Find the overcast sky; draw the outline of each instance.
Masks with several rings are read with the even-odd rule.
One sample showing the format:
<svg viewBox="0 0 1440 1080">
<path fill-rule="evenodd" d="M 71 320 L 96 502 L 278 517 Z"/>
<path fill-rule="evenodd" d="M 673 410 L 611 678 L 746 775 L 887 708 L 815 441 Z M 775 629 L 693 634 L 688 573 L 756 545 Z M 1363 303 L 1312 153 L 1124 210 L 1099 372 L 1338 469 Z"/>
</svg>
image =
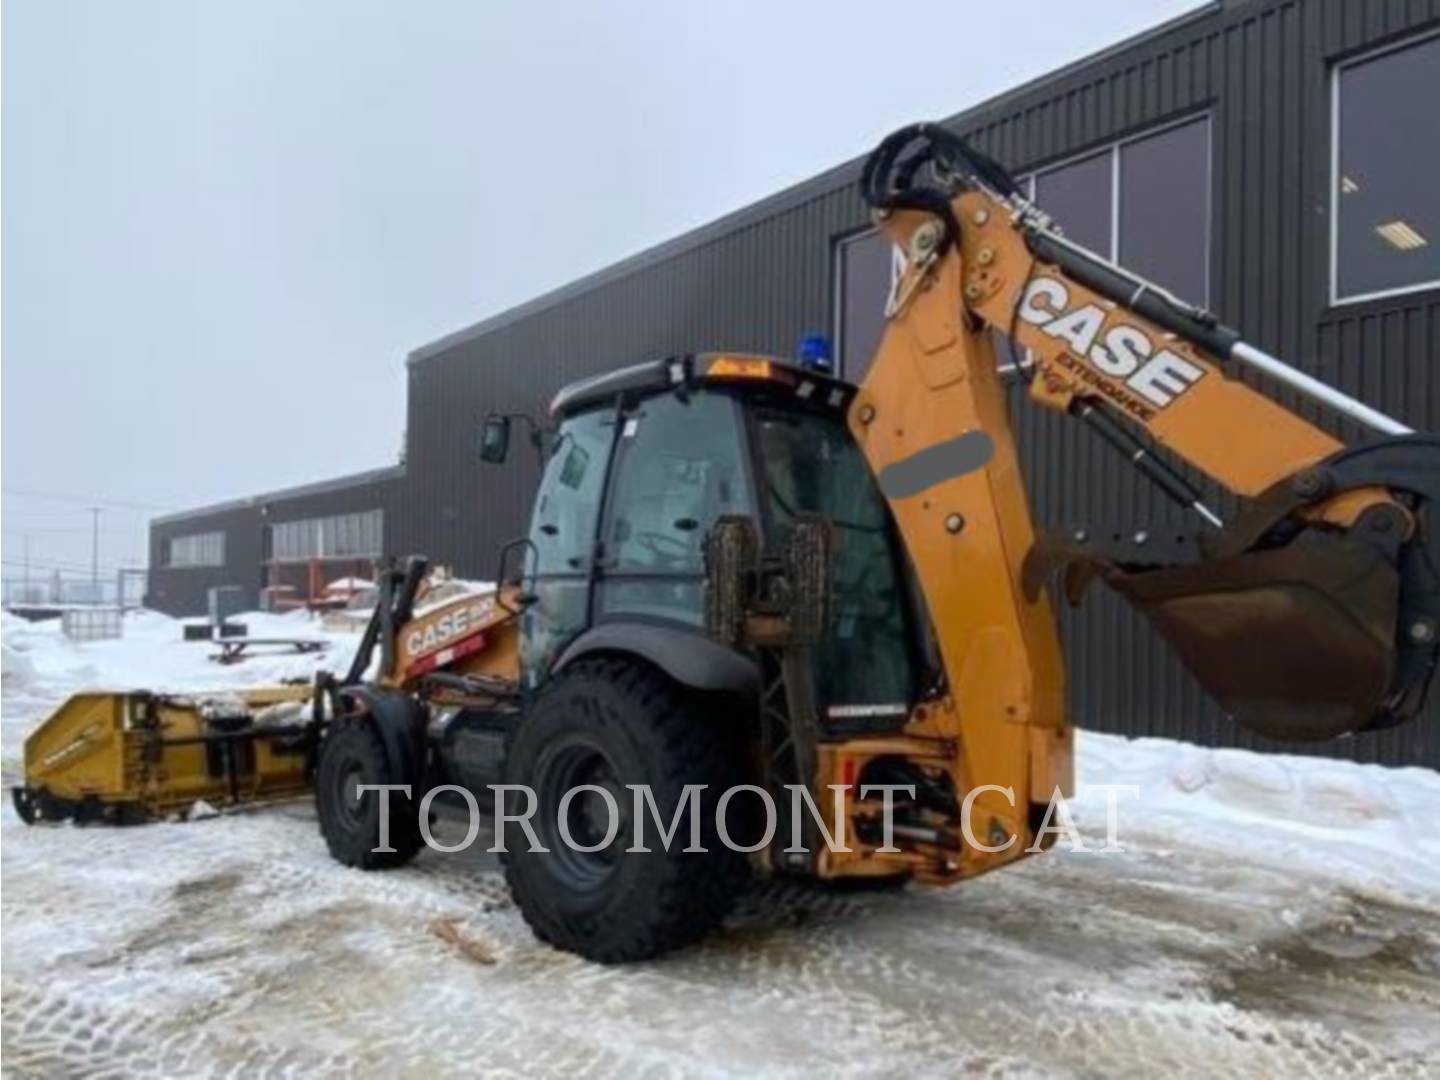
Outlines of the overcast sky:
<svg viewBox="0 0 1440 1080">
<path fill-rule="evenodd" d="M 949 115 L 1198 5 L 1192 0 L 989 3 L 729 2 L 564 3 L 5 0 L 3 22 L 3 543 L 5 577 L 16 577 L 27 531 L 33 566 L 89 565 L 89 505 L 103 505 L 101 563 L 144 562 L 148 509 L 183 508 L 394 462 L 403 436 L 404 357 L 410 349 L 856 156 L 900 123 Z"/>
</svg>

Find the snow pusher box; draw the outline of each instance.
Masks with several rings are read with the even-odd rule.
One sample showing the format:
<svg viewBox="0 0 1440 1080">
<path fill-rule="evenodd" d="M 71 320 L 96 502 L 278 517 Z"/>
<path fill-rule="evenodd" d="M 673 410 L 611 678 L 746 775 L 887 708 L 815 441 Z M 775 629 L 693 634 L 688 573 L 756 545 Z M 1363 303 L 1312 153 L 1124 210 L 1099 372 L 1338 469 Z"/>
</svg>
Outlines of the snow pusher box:
<svg viewBox="0 0 1440 1080">
<path fill-rule="evenodd" d="M 315 751 L 314 727 L 308 716 L 313 687 L 304 683 L 224 692 L 175 694 L 93 691 L 74 694 L 27 736 L 24 747 L 24 784 L 11 789 L 16 811 L 25 822 L 71 819 L 81 822 L 140 823 L 186 812 L 202 801 L 216 808 L 264 802 L 301 795 L 309 790 Z"/>
<path fill-rule="evenodd" d="M 337 677 L 321 670 L 314 679 L 238 689 L 191 692 L 87 691 L 71 696 L 27 736 L 24 746 L 24 781 L 11 792 L 18 815 L 28 823 L 68 820 L 123 825 L 187 815 L 198 802 L 224 810 L 310 794 L 324 759 L 327 736 L 369 722 L 385 732 L 397 754 L 409 754 L 429 725 L 410 726 L 421 704 L 454 719 L 458 711 L 469 710 L 468 719 L 513 713 L 518 607 L 501 595 L 431 574 L 425 559 L 410 559 L 402 569 L 391 565 L 382 576 L 380 595 L 347 672 Z M 427 775 L 438 781 L 462 775 L 478 783 L 499 778 L 500 729 L 486 720 L 473 732 L 471 722 L 450 725 Z M 347 768 L 326 793 L 359 805 L 353 786 L 363 778 Z M 488 759 L 488 769 L 477 774 L 466 765 L 478 756 Z M 378 651 L 379 679 L 367 683 L 367 674 Z"/>
</svg>

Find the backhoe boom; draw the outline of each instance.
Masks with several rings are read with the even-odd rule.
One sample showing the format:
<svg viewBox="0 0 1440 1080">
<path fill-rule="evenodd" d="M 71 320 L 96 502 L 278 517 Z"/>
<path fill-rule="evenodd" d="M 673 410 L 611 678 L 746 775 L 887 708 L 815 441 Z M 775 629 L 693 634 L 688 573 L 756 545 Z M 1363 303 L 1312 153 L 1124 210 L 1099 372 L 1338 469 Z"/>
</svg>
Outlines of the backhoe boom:
<svg viewBox="0 0 1440 1080">
<path fill-rule="evenodd" d="M 889 326 L 851 414 L 851 426 L 878 477 L 914 557 L 964 726 L 987 725 L 984 744 L 1018 716 L 1051 730 L 1061 674 L 1042 583 L 1062 569 L 1071 601 L 1098 574 L 1147 614 L 1192 671 L 1235 719 L 1274 738 L 1321 739 L 1398 722 L 1418 714 L 1435 665 L 1440 588 L 1425 542 L 1424 511 L 1440 494 L 1440 444 L 1261 352 L 1204 312 L 1064 238 L 997 165 L 943 129 L 919 124 L 886 139 L 867 162 L 861 186 L 882 227 L 906 257 L 887 309 Z M 1196 543 L 1167 543 L 1133 527 L 1117 542 L 1080 535 L 1034 536 L 995 358 L 996 335 L 1013 341 L 1031 401 L 1085 421 L 1198 518 Z M 1245 362 L 1382 435 L 1350 447 L 1242 380 L 1227 366 Z M 1179 459 L 1235 497 L 1239 510 L 1226 521 L 1170 459 Z"/>
</svg>

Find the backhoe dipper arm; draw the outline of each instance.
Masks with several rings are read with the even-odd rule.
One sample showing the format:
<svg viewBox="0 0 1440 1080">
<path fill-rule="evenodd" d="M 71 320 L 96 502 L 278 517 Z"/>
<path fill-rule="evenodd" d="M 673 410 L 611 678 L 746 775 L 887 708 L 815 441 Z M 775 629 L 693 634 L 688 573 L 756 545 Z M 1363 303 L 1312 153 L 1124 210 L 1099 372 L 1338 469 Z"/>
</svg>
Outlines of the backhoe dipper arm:
<svg viewBox="0 0 1440 1080">
<path fill-rule="evenodd" d="M 1423 536 L 1424 510 L 1440 496 L 1440 440 L 1410 429 L 1248 345 L 1213 317 L 1065 239 L 996 164 L 941 128 L 917 124 L 886 139 L 866 163 L 861 192 L 907 260 L 887 306 L 888 328 L 849 417 L 915 561 L 964 731 L 986 714 L 1000 718 L 981 746 L 1023 718 L 1033 731 L 1060 730 L 1061 665 L 1051 614 L 1040 581 L 1064 567 L 1072 600 L 1089 577 L 1099 574 L 1147 615 L 1205 687 L 1236 720 L 1273 737 L 1316 740 L 1397 722 L 1418 714 L 1435 664 L 1440 588 Z M 1017 460 L 991 332 L 1011 338 L 1024 353 L 1030 399 L 1085 421 L 1180 504 L 1193 507 L 1203 533 L 1197 546 L 1035 537 Z M 1349 447 L 1235 376 L 1236 364 L 1247 364 L 1382 436 Z M 1238 497 L 1238 512 L 1227 524 L 1156 450 L 1161 446 Z"/>
<path fill-rule="evenodd" d="M 1157 288 L 1134 280 L 1037 225 L 1027 234 L 1012 211 L 985 193 L 969 192 L 957 199 L 956 209 L 972 226 L 964 230 L 956 255 L 963 268 L 963 304 L 969 315 L 1014 340 L 1034 364 L 1029 396 L 1043 406 L 1082 415 L 1093 403 L 1141 430 L 1236 495 L 1252 497 L 1342 449 L 1343 444 L 1226 371 L 1205 345 L 1241 344 L 1236 336 L 1211 321 L 1176 314 L 1176 327 L 1193 320 L 1192 337 L 1160 326 L 1125 300 L 1118 301 L 1083 283 L 1086 269 L 1112 276 L 1114 290 L 1141 297 Z M 1343 524 L 1353 521 L 1356 509 L 1330 506 L 1324 516 Z M 1397 434 L 1408 430 L 1355 402 L 1356 406 Z M 1371 491 L 1368 500 L 1389 499 L 1382 491 Z M 1062 256 L 1068 265 L 1044 257 Z"/>
</svg>

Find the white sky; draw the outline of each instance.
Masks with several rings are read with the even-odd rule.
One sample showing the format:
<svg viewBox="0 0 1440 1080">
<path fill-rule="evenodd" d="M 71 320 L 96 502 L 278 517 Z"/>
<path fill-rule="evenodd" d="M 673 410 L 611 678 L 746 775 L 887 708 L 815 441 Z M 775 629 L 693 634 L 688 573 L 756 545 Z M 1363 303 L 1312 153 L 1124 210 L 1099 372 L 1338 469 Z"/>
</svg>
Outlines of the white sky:
<svg viewBox="0 0 1440 1080">
<path fill-rule="evenodd" d="M 5 578 L 17 577 L 26 532 L 37 574 L 57 564 L 90 565 L 89 505 L 103 505 L 101 565 L 144 560 L 146 508 L 180 508 L 387 464 L 397 457 L 404 419 L 404 356 L 410 349 L 856 156 L 900 123 L 949 115 L 1198 5 L 1192 0 L 1000 3 L 682 2 L 531 3 L 219 0 L 5 0 L 3 22 L 3 548 Z"/>
</svg>

